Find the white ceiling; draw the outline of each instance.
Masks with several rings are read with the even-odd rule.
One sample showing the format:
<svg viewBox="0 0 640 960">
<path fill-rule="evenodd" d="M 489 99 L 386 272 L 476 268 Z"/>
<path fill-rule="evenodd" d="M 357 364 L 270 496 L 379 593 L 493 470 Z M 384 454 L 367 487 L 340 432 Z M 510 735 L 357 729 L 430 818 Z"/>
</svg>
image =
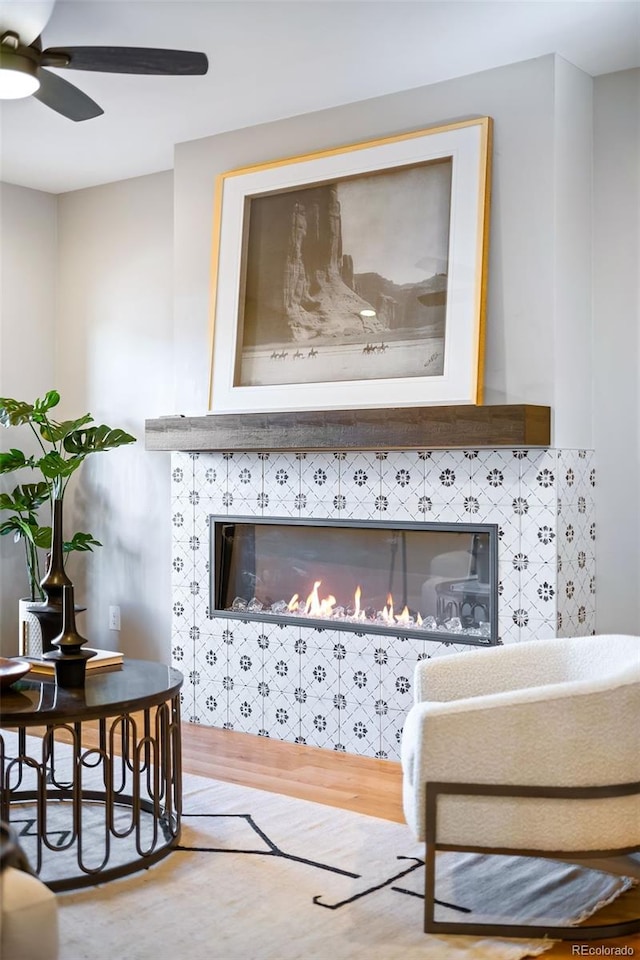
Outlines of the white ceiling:
<svg viewBox="0 0 640 960">
<path fill-rule="evenodd" d="M 67 120 L 32 98 L 0 103 L 0 176 L 7 182 L 56 193 L 172 168 L 174 144 L 234 129 L 414 87 L 554 52 L 593 76 L 640 66 L 640 0 L 571 0 L 499 0 L 493 3 L 482 0 L 237 0 L 58 0 L 45 27 L 50 0 L 0 1 L 0 26 L 11 26 L 12 9 L 30 13 L 35 31 L 42 25 L 44 46 L 97 44 L 170 47 L 205 51 L 210 60 L 209 73 L 203 77 L 151 77 L 60 71 L 62 76 L 79 86 L 105 109 L 104 116 L 78 123 Z"/>
</svg>

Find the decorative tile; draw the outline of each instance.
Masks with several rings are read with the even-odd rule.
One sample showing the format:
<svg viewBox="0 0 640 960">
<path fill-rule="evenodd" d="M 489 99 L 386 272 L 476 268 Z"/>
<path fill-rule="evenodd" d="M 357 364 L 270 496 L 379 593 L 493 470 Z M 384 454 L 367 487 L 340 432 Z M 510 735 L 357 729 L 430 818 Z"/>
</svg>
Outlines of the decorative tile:
<svg viewBox="0 0 640 960">
<path fill-rule="evenodd" d="M 521 538 L 520 545 L 521 551 L 529 557 L 532 562 L 549 563 L 555 562 L 558 550 L 558 541 L 557 524 L 555 512 L 550 507 L 532 508 L 521 525 Z"/>
<path fill-rule="evenodd" d="M 277 518 L 286 518 L 305 519 L 306 513 L 306 499 L 305 495 L 299 494 L 293 499 L 280 500 L 277 504 L 277 511 L 273 515 L 270 509 L 261 511 L 263 516 L 274 516 Z M 270 506 L 276 507 L 276 505 L 272 500 Z"/>
<path fill-rule="evenodd" d="M 269 461 L 262 461 L 263 473 L 263 483 L 262 492 L 268 494 L 271 503 L 275 508 L 275 504 L 285 500 L 293 502 L 296 496 L 301 492 L 300 483 L 301 469 L 300 465 L 302 461 L 296 459 L 295 454 L 277 453 L 270 456 Z"/>
<path fill-rule="evenodd" d="M 417 657 L 403 661 L 396 659 L 390 659 L 384 670 L 381 671 L 380 680 L 379 697 L 387 702 L 390 709 L 409 709 L 413 701 L 413 679 Z"/>
<path fill-rule="evenodd" d="M 192 621 L 193 602 L 189 591 L 183 587 L 178 587 L 173 590 L 171 611 L 172 613 L 172 631 L 184 632 Z"/>
<path fill-rule="evenodd" d="M 520 479 L 521 495 L 525 496 L 531 508 L 542 507 L 550 507 L 554 510 L 558 495 L 557 461 L 553 451 L 538 451 L 534 457 L 530 452 L 529 459 L 521 461 L 521 475 Z"/>
<path fill-rule="evenodd" d="M 521 605 L 528 610 L 532 619 L 552 620 L 555 616 L 557 597 L 557 573 L 555 564 L 540 564 L 534 563 L 521 573 L 520 585 L 521 589 L 520 598 Z"/>
<path fill-rule="evenodd" d="M 400 760 L 400 748 L 402 731 L 403 725 L 406 719 L 406 714 L 399 711 L 390 710 L 387 716 L 383 717 L 380 727 L 380 734 L 379 749 L 376 755 L 383 759 L 388 759 L 397 762 Z"/>
<path fill-rule="evenodd" d="M 301 473 L 300 492 L 306 495 L 310 502 L 317 500 L 331 502 L 340 493 L 340 461 L 330 458 L 325 454 L 309 454 Z"/>
<path fill-rule="evenodd" d="M 311 494 L 306 494 L 306 506 L 304 512 L 305 518 L 314 519 L 321 521 L 329 521 L 341 518 L 341 511 L 336 507 L 336 503 L 340 503 L 337 495 L 327 500 L 315 497 Z M 356 513 L 354 504 L 354 514 Z"/>
<path fill-rule="evenodd" d="M 187 587 L 194 576 L 194 569 L 193 554 L 189 549 L 188 544 L 174 539 L 172 546 L 171 581 L 174 588 Z"/>
<path fill-rule="evenodd" d="M 316 651 L 314 655 L 307 657 L 300 665 L 300 684 L 307 692 L 309 697 L 315 699 L 322 698 L 326 699 L 332 697 L 334 692 L 338 690 L 339 667 L 335 661 L 326 657 L 323 651 Z"/>
<path fill-rule="evenodd" d="M 244 687 L 256 688 L 263 679 L 263 653 L 258 647 L 254 647 L 248 643 L 228 649 L 227 673 Z"/>
<path fill-rule="evenodd" d="M 188 542 L 194 531 L 194 510 L 186 498 L 181 500 L 172 500 L 171 525 L 173 543 L 178 544 Z"/>
<path fill-rule="evenodd" d="M 520 641 L 523 642 L 534 640 L 547 639 L 553 638 L 556 634 L 556 619 L 554 618 L 542 620 L 534 619 L 530 620 L 528 624 L 520 629 Z"/>
<path fill-rule="evenodd" d="M 520 605 L 520 591 L 521 571 L 516 570 L 512 565 L 508 565 L 499 564 L 498 604 L 510 608 Z"/>
<path fill-rule="evenodd" d="M 370 650 L 356 655 L 348 655 L 339 665 L 339 691 L 351 705 L 369 703 L 377 697 L 377 692 L 380 685 L 380 666 L 375 662 L 374 651 Z"/>
<path fill-rule="evenodd" d="M 555 635 L 585 635 L 595 628 L 595 578 L 594 461 L 591 451 L 517 450 L 326 452 L 299 454 L 175 454 L 172 458 L 171 497 L 173 542 L 171 562 L 173 631 L 171 660 L 187 677 L 182 695 L 185 721 L 207 723 L 363 755 L 397 757 L 399 730 L 412 700 L 413 672 L 417 658 L 457 655 L 473 648 L 461 642 L 374 635 L 236 619 L 209 619 L 209 514 L 228 515 L 458 523 L 497 523 L 500 531 L 499 547 L 501 592 L 498 607 L 498 629 L 503 643 Z M 359 672 L 368 679 L 362 686 L 354 679 Z M 313 675 L 319 666 L 326 676 Z"/>
<path fill-rule="evenodd" d="M 471 493 L 471 466 L 472 461 L 465 457 L 463 451 L 434 451 L 431 459 L 425 462 L 425 494 L 440 502 L 461 501 Z"/>
<path fill-rule="evenodd" d="M 381 471 L 381 492 L 389 497 L 400 499 L 404 496 L 420 497 L 424 490 L 425 461 L 421 460 L 415 452 L 390 451 L 380 463 Z"/>
<path fill-rule="evenodd" d="M 208 548 L 210 535 L 210 519 L 211 515 L 208 509 L 204 507 L 205 508 L 194 511 L 192 525 L 189 530 L 189 536 L 194 535 L 199 538 L 202 543 Z"/>
<path fill-rule="evenodd" d="M 520 469 L 519 462 L 513 456 L 511 451 L 493 450 L 480 450 L 477 459 L 470 461 L 471 492 L 476 496 L 481 503 L 491 505 L 510 505 L 515 497 L 520 496 Z"/>
<path fill-rule="evenodd" d="M 196 645 L 195 668 L 199 671 L 203 682 L 222 683 L 222 677 L 228 674 L 227 657 L 227 649 L 218 639 L 209 637 L 202 637 Z"/>
<path fill-rule="evenodd" d="M 170 488 L 172 497 L 185 497 L 190 489 L 194 484 L 194 467 L 193 463 L 186 454 L 178 453 L 171 454 L 171 484 Z"/>
<path fill-rule="evenodd" d="M 188 544 L 185 548 L 187 552 L 184 566 L 180 572 L 189 574 L 185 578 L 185 586 L 190 586 L 191 582 L 195 580 L 199 583 L 201 593 L 207 592 L 209 588 L 210 572 L 209 544 L 195 551 L 191 548 L 191 544 Z"/>
<path fill-rule="evenodd" d="M 348 455 L 346 460 L 340 462 L 340 485 L 339 494 L 353 501 L 374 501 L 381 493 L 381 464 L 374 453 L 353 453 Z"/>
<path fill-rule="evenodd" d="M 584 457 L 580 457 L 578 450 L 563 450 L 558 452 L 558 496 L 568 503 L 574 502 L 579 494 L 579 487 L 584 474 Z"/>
<path fill-rule="evenodd" d="M 424 502 L 422 497 L 415 493 L 391 491 L 387 494 L 381 494 L 374 503 L 376 514 L 375 518 L 383 522 L 412 522 L 424 520 L 423 512 Z"/>
<path fill-rule="evenodd" d="M 269 733 L 271 738 L 292 741 L 298 736 L 300 730 L 300 705 L 292 694 L 266 698 L 262 704 L 262 725 Z"/>
<path fill-rule="evenodd" d="M 512 552 L 517 552 L 520 548 L 521 524 L 521 518 L 513 512 L 510 505 L 498 505 L 485 507 L 483 512 L 477 517 L 477 521 L 497 526 L 499 557 L 503 551 Z"/>
<path fill-rule="evenodd" d="M 228 695 L 221 682 L 209 682 L 202 684 L 198 691 L 198 701 L 200 722 L 212 726 L 223 727 L 228 718 Z"/>
<path fill-rule="evenodd" d="M 521 638 L 521 627 L 514 621 L 510 610 L 499 616 L 498 632 L 499 640 L 503 644 L 519 642 Z"/>
<path fill-rule="evenodd" d="M 589 610 L 595 609 L 595 564 L 593 560 L 587 560 L 584 567 L 576 563 L 564 563 L 558 575 L 558 608 L 570 616 L 577 615 L 578 609 L 582 606 Z"/>
<path fill-rule="evenodd" d="M 227 461 L 219 454 L 203 454 L 193 465 L 193 487 L 203 499 L 214 497 L 218 491 L 223 491 L 227 489 Z"/>
<path fill-rule="evenodd" d="M 229 696 L 227 715 L 228 728 L 236 731 L 257 734 L 263 725 L 262 708 L 262 702 L 256 691 L 239 687 L 234 689 L 233 696 Z"/>
<path fill-rule="evenodd" d="M 352 492 L 347 491 L 334 498 L 333 505 L 335 511 L 338 518 L 345 520 L 376 520 L 380 519 L 381 508 L 384 502 L 379 495 L 374 499 L 361 500 Z"/>
<path fill-rule="evenodd" d="M 379 747 L 379 719 L 372 708 L 368 711 L 358 705 L 348 707 L 340 713 L 340 741 L 348 752 L 358 753 L 373 756 Z"/>
<path fill-rule="evenodd" d="M 283 655 L 281 650 L 263 650 L 262 670 L 260 679 L 267 683 L 272 691 L 286 692 L 291 693 L 301 684 L 301 672 L 297 656 L 289 658 Z M 321 664 L 318 669 L 326 670 L 325 665 Z M 326 686 L 322 685 L 324 690 L 328 689 L 329 679 Z M 337 687 L 337 681 L 333 685 Z M 333 676 L 329 672 L 329 677 Z"/>
<path fill-rule="evenodd" d="M 324 748 L 333 749 L 334 744 L 340 742 L 340 727 L 339 714 L 334 708 L 332 699 L 326 699 L 322 700 L 314 699 L 309 708 L 300 718 L 299 730 L 308 745 Z"/>
<path fill-rule="evenodd" d="M 184 674 L 194 668 L 195 660 L 195 645 L 189 636 L 188 631 L 179 631 L 175 630 L 172 638 L 171 659 L 172 666 Z"/>
</svg>

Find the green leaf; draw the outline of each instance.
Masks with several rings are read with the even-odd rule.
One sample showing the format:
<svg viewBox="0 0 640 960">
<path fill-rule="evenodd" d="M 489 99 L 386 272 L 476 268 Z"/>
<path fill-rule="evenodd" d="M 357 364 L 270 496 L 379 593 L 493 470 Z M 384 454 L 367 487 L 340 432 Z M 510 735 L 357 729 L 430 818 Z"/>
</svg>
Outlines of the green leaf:
<svg viewBox="0 0 640 960">
<path fill-rule="evenodd" d="M 0 526 L 0 534 L 5 534 L 11 532 L 15 533 L 14 539 L 17 541 L 23 537 L 31 542 L 35 542 L 35 538 L 38 528 L 37 524 L 32 523 L 19 517 L 14 517 Z"/>
<path fill-rule="evenodd" d="M 45 418 L 46 412 L 60 402 L 60 395 L 56 390 L 46 392 L 44 398 L 36 400 L 34 404 L 30 404 L 10 398 L 0 398 L 0 423 L 5 426 L 15 426 L 31 422 L 42 422 Z"/>
<path fill-rule="evenodd" d="M 40 427 L 40 433 L 45 440 L 52 443 L 57 443 L 71 433 L 77 430 L 84 425 L 93 421 L 93 417 L 89 414 L 86 414 L 79 419 L 60 422 L 51 422 L 43 423 Z"/>
<path fill-rule="evenodd" d="M 49 499 L 49 488 L 46 482 L 41 482 L 36 484 L 27 484 L 16 486 L 12 492 L 0 494 L 0 510 L 15 510 L 19 512 L 34 512 L 44 503 Z"/>
<path fill-rule="evenodd" d="M 0 536 L 6 535 L 16 531 L 20 532 L 20 528 L 18 525 L 19 517 L 13 517 L 0 524 Z"/>
<path fill-rule="evenodd" d="M 71 458 L 66 460 L 56 451 L 50 451 L 37 462 L 37 466 L 45 477 L 54 481 L 60 478 L 69 477 L 81 464 L 84 458 Z"/>
<path fill-rule="evenodd" d="M 33 531 L 33 535 L 32 540 L 36 547 L 49 550 L 51 546 L 52 530 L 51 526 L 43 527 L 37 526 Z"/>
<path fill-rule="evenodd" d="M 11 472 L 26 467 L 35 467 L 35 461 L 34 456 L 26 457 L 22 451 L 12 448 L 8 453 L 0 453 L 0 474 Z"/>
<path fill-rule="evenodd" d="M 18 425 L 28 423 L 32 417 L 34 410 L 34 406 L 30 404 L 10 398 L 0 398 L 0 423 L 5 427 Z"/>
<path fill-rule="evenodd" d="M 49 485 L 44 481 L 41 482 L 24 484 L 14 490 L 14 495 L 19 488 L 23 499 L 29 510 L 35 510 L 50 499 L 50 490 Z"/>
<path fill-rule="evenodd" d="M 60 401 L 60 394 L 55 390 L 51 390 L 46 393 L 44 398 L 35 400 L 34 409 L 39 413 L 45 413 L 53 407 L 58 405 Z"/>
<path fill-rule="evenodd" d="M 63 548 L 64 552 L 78 551 L 81 552 L 92 551 L 94 546 L 102 546 L 101 542 L 93 538 L 92 534 L 81 532 L 76 532 L 71 540 L 64 543 Z"/>
<path fill-rule="evenodd" d="M 85 457 L 91 453 L 108 450 L 126 444 L 135 442 L 135 437 L 120 429 L 113 429 L 105 425 L 101 425 L 84 430 L 78 430 L 65 437 L 63 444 L 65 451 L 76 455 Z"/>
</svg>

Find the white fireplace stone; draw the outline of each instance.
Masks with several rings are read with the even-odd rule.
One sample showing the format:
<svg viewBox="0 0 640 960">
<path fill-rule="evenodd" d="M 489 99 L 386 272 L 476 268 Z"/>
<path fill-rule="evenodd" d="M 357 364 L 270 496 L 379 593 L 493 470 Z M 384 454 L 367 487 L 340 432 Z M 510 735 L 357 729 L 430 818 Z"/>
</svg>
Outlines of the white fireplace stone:
<svg viewBox="0 0 640 960">
<path fill-rule="evenodd" d="M 172 454 L 172 594 L 173 614 L 172 663 L 185 674 L 184 715 L 189 721 L 357 754 L 398 759 L 400 729 L 412 701 L 412 678 L 416 660 L 474 649 L 461 643 L 353 633 L 337 630 L 209 617 L 209 516 L 214 515 L 405 521 L 496 523 L 499 527 L 499 576 L 498 631 L 502 644 L 556 636 L 588 635 L 595 630 L 595 572 L 594 459 L 592 451 L 559 449 L 505 450 L 366 451 Z"/>
</svg>

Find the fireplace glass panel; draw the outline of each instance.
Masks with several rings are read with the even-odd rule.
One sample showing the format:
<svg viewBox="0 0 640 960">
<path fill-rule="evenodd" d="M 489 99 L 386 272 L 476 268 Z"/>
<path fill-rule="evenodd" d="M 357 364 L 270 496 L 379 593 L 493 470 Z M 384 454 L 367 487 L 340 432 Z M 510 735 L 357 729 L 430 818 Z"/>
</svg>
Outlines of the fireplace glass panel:
<svg viewBox="0 0 640 960">
<path fill-rule="evenodd" d="M 211 615 L 288 622 L 366 632 L 403 634 L 425 638 L 433 635 L 458 642 L 488 644 L 497 643 L 497 527 L 493 525 L 397 524 L 279 520 L 211 517 L 212 567 Z"/>
</svg>

